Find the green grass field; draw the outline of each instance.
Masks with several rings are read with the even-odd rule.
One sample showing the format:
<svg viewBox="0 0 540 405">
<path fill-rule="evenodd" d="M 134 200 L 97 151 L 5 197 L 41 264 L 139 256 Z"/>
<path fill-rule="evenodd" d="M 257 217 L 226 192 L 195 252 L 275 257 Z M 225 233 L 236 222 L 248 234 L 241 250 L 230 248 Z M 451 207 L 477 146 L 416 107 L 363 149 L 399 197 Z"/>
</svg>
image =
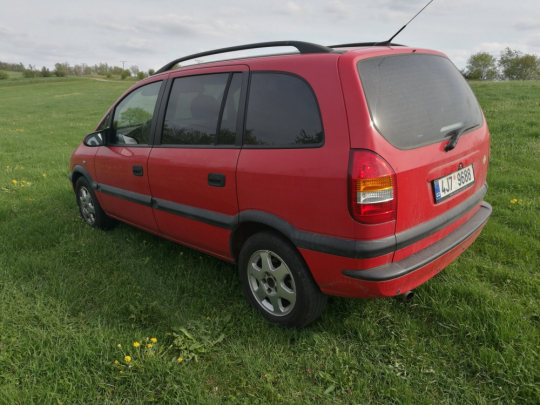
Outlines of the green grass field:
<svg viewBox="0 0 540 405">
<path fill-rule="evenodd" d="M 540 82 L 472 83 L 492 132 L 492 148 L 486 200 L 494 206 L 493 215 L 478 240 L 460 257 L 435 278 L 417 289 L 414 301 L 407 305 L 395 299 L 363 300 L 332 298 L 319 321 L 300 331 L 282 329 L 266 322 L 245 302 L 233 266 L 123 224 L 108 232 L 93 231 L 79 219 L 74 194 L 67 179 L 69 156 L 87 132 L 91 132 L 108 107 L 132 83 L 70 78 L 33 79 L 0 81 L 0 404 L 166 404 L 223 403 L 256 404 L 306 403 L 381 404 L 540 404 L 540 158 Z"/>
</svg>

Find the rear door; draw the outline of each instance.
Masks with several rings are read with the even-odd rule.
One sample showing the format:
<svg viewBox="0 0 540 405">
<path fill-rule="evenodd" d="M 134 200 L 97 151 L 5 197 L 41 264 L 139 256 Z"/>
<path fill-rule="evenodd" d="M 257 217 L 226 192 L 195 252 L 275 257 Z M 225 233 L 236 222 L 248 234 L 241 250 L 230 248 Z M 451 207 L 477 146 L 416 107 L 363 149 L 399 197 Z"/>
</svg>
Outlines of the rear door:
<svg viewBox="0 0 540 405">
<path fill-rule="evenodd" d="M 148 157 L 151 151 L 152 135 L 155 123 L 153 117 L 157 115 L 158 105 L 162 91 L 162 81 L 143 85 L 128 93 L 116 106 L 113 112 L 112 123 L 106 146 L 100 147 L 95 158 L 95 164 L 100 202 L 108 214 L 134 225 L 151 231 L 158 232 L 157 227 L 151 207 L 151 194 L 148 179 Z"/>
<path fill-rule="evenodd" d="M 396 173 L 397 183 L 397 206 L 396 231 L 398 246 L 393 261 L 401 260 L 441 238 L 456 228 L 472 215 L 479 205 L 486 190 L 487 159 L 489 152 L 489 133 L 479 105 L 472 91 L 455 66 L 446 57 L 430 54 L 403 53 L 396 55 L 388 55 L 359 60 L 357 67 L 373 125 L 373 150 L 388 161 Z M 457 140 L 455 147 L 449 151 L 447 146 L 452 139 Z M 400 240 L 407 241 L 400 246 Z"/>
<path fill-rule="evenodd" d="M 161 114 L 156 143 L 150 154 L 148 165 L 155 217 L 159 228 L 163 235 L 174 240 L 225 258 L 230 258 L 229 238 L 238 210 L 236 191 L 236 169 L 241 143 L 237 138 L 241 133 L 243 110 L 248 71 L 247 66 L 230 66 L 218 68 L 203 68 L 172 74 L 166 94 L 167 103 Z"/>
</svg>

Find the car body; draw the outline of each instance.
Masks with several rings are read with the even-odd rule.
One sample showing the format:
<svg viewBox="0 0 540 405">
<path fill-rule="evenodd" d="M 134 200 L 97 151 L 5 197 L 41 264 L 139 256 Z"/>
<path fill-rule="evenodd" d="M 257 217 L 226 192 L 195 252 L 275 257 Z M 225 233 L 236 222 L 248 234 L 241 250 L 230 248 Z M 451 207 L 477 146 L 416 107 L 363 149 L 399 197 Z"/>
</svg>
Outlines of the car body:
<svg viewBox="0 0 540 405">
<path fill-rule="evenodd" d="M 445 55 L 436 51 L 393 45 L 323 47 L 290 41 L 301 53 L 262 56 L 172 68 L 176 61 L 126 91 L 71 156 L 70 176 L 83 218 L 92 226 L 108 228 L 118 220 L 238 265 L 246 299 L 268 319 L 285 326 L 302 327 L 320 316 L 328 294 L 363 299 L 404 295 L 437 274 L 478 237 L 492 210 L 484 200 L 491 139 L 483 114 L 467 83 Z"/>
</svg>

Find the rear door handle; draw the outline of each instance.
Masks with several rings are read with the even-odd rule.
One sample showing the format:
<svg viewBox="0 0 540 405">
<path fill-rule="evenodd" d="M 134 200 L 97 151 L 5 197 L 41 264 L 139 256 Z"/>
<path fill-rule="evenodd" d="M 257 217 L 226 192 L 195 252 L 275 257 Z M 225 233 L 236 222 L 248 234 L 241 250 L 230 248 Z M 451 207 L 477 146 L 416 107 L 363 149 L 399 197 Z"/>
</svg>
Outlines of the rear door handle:
<svg viewBox="0 0 540 405">
<path fill-rule="evenodd" d="M 143 176 L 143 167 L 141 166 L 133 166 L 133 175 L 138 176 Z"/>
<path fill-rule="evenodd" d="M 214 173 L 209 173 L 208 176 L 208 183 L 210 186 L 219 187 L 223 187 L 225 186 L 226 176 L 222 174 Z"/>
</svg>

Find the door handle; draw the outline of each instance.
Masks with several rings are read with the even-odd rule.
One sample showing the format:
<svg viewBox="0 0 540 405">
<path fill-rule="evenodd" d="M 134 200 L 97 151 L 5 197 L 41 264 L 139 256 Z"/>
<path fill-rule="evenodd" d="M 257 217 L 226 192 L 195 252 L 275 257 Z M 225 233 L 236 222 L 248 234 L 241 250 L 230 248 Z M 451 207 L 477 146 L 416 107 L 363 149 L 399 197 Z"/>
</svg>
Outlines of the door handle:
<svg viewBox="0 0 540 405">
<path fill-rule="evenodd" d="M 214 173 L 209 173 L 208 176 L 208 183 L 210 186 L 219 187 L 223 187 L 225 186 L 226 176 L 222 174 Z"/>
<path fill-rule="evenodd" d="M 143 167 L 141 166 L 133 166 L 133 175 L 138 176 L 143 176 Z"/>
</svg>

